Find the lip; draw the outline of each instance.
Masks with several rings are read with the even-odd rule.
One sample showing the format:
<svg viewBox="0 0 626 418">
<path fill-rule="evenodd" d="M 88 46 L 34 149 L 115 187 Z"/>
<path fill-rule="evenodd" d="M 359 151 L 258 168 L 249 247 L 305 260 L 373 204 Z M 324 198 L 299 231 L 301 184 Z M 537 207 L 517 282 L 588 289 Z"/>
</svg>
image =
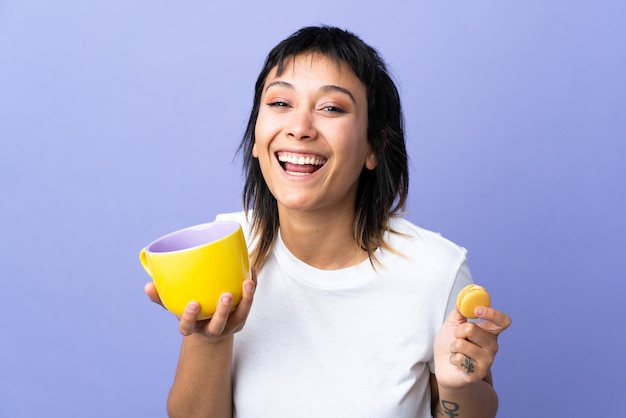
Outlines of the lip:
<svg viewBox="0 0 626 418">
<path fill-rule="evenodd" d="M 302 156 L 307 157 L 313 157 L 325 160 L 325 161 L 329 158 L 324 155 L 316 152 L 309 151 L 311 150 L 285 149 L 279 149 L 274 152 L 274 155 L 277 156 L 280 154 L 290 154 Z"/>
<path fill-rule="evenodd" d="M 279 150 L 274 153 L 274 160 L 282 174 L 290 178 L 303 179 L 310 178 L 322 170 L 328 161 L 327 157 L 318 153 L 308 151 L 308 150 L 292 150 Z M 298 170 L 288 171 L 286 167 L 289 165 L 293 168 L 298 167 L 318 167 L 312 171 L 304 169 L 302 170 Z"/>
</svg>

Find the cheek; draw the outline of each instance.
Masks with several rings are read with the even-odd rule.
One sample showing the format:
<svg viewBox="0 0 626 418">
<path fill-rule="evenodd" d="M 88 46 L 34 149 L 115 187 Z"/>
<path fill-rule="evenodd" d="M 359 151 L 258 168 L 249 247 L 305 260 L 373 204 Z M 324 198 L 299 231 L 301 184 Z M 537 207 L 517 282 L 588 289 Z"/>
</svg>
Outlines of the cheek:
<svg viewBox="0 0 626 418">
<path fill-rule="evenodd" d="M 252 153 L 253 157 L 258 158 L 263 151 L 264 146 L 266 141 L 265 140 L 266 135 L 264 133 L 260 119 L 258 119 L 255 127 L 254 136 L 255 141 L 252 149 Z"/>
<path fill-rule="evenodd" d="M 271 137 L 265 129 L 264 129 L 262 124 L 257 123 L 255 130 L 255 140 L 254 144 L 252 148 L 252 156 L 258 160 L 263 172 L 270 163 L 269 142 L 271 142 L 267 139 Z"/>
<path fill-rule="evenodd" d="M 257 119 L 255 127 L 255 148 L 262 147 L 267 143 L 268 133 L 268 126 L 266 118 L 263 116 L 262 112 L 260 112 Z M 261 148 L 256 150 L 258 156 L 259 151 L 263 152 Z"/>
</svg>

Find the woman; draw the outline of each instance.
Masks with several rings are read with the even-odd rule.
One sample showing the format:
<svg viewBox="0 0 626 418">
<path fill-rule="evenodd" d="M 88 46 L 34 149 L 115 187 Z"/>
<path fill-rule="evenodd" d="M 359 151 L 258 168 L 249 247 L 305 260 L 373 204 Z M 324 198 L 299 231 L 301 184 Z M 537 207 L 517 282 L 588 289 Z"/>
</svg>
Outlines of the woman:
<svg viewBox="0 0 626 418">
<path fill-rule="evenodd" d="M 497 350 L 497 336 L 511 324 L 508 315 L 492 308 L 480 307 L 475 310 L 481 321 L 469 324 L 453 305 L 458 291 L 472 281 L 463 249 L 435 234 L 417 227 L 398 215 L 405 205 L 408 188 L 408 167 L 399 95 L 378 53 L 350 32 L 326 26 L 303 28 L 276 46 L 269 55 L 256 83 L 253 109 L 241 146 L 245 168 L 244 212 L 218 216 L 242 222 L 246 231 L 256 280 L 244 281 L 242 302 L 231 313 L 232 294 L 223 294 L 212 320 L 196 321 L 199 304 L 190 302 L 178 325 L 184 337 L 176 377 L 167 403 L 170 416 L 253 417 L 423 417 L 492 417 L 497 411 L 497 397 L 492 385 L 490 368 Z M 160 302 L 154 287 L 149 283 L 145 290 L 153 301 Z"/>
</svg>

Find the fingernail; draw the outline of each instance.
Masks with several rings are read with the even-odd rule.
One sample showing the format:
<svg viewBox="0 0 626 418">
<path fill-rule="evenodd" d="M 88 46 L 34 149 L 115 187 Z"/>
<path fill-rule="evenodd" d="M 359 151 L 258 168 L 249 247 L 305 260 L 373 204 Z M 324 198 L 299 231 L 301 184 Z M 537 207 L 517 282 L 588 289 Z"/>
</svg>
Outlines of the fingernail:
<svg viewBox="0 0 626 418">
<path fill-rule="evenodd" d="M 245 289 L 247 291 L 252 291 L 254 288 L 254 284 L 250 282 L 248 282 L 247 284 L 246 282 Z"/>
<path fill-rule="evenodd" d="M 482 317 L 485 313 L 486 309 L 485 308 L 481 306 L 482 307 L 477 307 L 475 310 L 475 315 L 479 317 Z"/>
<path fill-rule="evenodd" d="M 232 296 L 230 295 L 223 295 L 221 298 L 221 302 L 224 304 L 230 304 L 232 301 Z"/>
<path fill-rule="evenodd" d="M 187 311 L 191 313 L 195 313 L 198 311 L 199 307 L 196 303 L 192 303 L 187 305 Z"/>
</svg>

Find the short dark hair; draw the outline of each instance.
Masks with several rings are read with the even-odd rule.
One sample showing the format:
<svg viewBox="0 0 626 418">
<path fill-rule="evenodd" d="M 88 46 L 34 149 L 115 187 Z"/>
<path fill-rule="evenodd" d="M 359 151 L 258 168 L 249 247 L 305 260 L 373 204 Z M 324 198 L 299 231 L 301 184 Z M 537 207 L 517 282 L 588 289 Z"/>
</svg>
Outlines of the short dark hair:
<svg viewBox="0 0 626 418">
<path fill-rule="evenodd" d="M 319 53 L 349 67 L 365 87 L 368 107 L 368 140 L 376 157 L 377 164 L 374 170 L 363 169 L 360 175 L 356 198 L 353 231 L 355 242 L 367 252 L 371 261 L 375 261 L 374 252 L 378 247 L 387 248 L 384 238 L 385 232 L 389 231 L 389 217 L 404 209 L 408 192 L 408 162 L 404 134 L 404 125 L 399 94 L 383 60 L 377 51 L 352 33 L 342 29 L 323 25 L 306 27 L 297 31 L 274 47 L 268 55 L 256 82 L 253 105 L 246 129 L 238 150 L 243 153 L 243 170 L 245 178 L 243 193 L 243 205 L 246 212 L 251 211 L 252 234 L 258 241 L 251 253 L 252 264 L 256 269 L 261 269 L 269 255 L 278 231 L 279 224 L 277 203 L 263 178 L 258 160 L 251 155 L 255 140 L 255 126 L 257 121 L 264 84 L 269 73 L 275 68 L 280 76 L 287 60 L 303 53 Z"/>
</svg>

